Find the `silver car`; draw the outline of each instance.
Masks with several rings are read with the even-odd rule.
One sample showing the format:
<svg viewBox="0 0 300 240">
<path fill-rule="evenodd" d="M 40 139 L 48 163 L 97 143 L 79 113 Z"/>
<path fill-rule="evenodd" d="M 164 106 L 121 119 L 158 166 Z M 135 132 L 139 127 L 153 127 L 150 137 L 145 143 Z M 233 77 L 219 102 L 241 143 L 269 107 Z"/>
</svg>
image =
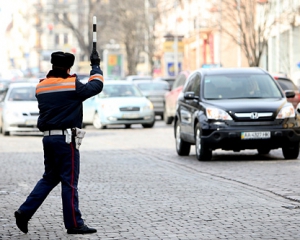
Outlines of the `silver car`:
<svg viewBox="0 0 300 240">
<path fill-rule="evenodd" d="M 141 90 L 144 96 L 145 96 L 151 101 L 154 107 L 154 109 L 155 115 L 160 116 L 162 120 L 164 116 L 164 97 L 166 93 L 170 91 L 170 88 L 169 83 L 163 80 L 138 80 L 133 83 Z"/>
<path fill-rule="evenodd" d="M 133 84 L 131 82 L 119 80 L 105 81 L 104 88 L 101 93 L 84 101 L 83 106 L 83 127 L 87 125 L 93 125 L 97 129 L 103 129 L 110 125 L 117 125 L 121 124 L 128 128 L 133 124 L 141 124 L 145 128 L 152 128 L 155 123 L 155 116 L 153 108 L 153 105 L 150 100 L 143 96 L 139 89 Z"/>
<path fill-rule="evenodd" d="M 39 132 L 39 129 L 37 127 L 37 121 L 39 114 L 38 104 L 37 100 L 35 96 L 35 91 L 37 83 L 30 83 L 25 82 L 21 83 L 10 83 L 8 90 L 4 94 L 0 96 L 0 131 L 4 135 L 10 135 L 11 132 Z"/>
</svg>

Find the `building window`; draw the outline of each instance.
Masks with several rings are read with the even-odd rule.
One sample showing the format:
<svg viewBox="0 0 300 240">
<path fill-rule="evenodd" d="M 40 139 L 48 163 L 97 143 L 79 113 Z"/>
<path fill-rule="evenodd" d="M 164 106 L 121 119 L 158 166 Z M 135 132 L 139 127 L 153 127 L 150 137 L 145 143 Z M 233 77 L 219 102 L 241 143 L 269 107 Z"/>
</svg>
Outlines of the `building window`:
<svg viewBox="0 0 300 240">
<path fill-rule="evenodd" d="M 67 22 L 68 18 L 68 14 L 67 13 L 63 13 L 63 17 L 65 21 L 66 20 Z"/>
<path fill-rule="evenodd" d="M 59 45 L 60 41 L 59 40 L 59 34 L 55 34 L 55 44 L 58 45 Z"/>
<path fill-rule="evenodd" d="M 66 32 L 64 35 L 64 44 L 68 44 L 68 34 Z"/>
<path fill-rule="evenodd" d="M 86 57 L 84 54 L 82 55 L 80 55 L 80 61 L 85 61 Z"/>
</svg>

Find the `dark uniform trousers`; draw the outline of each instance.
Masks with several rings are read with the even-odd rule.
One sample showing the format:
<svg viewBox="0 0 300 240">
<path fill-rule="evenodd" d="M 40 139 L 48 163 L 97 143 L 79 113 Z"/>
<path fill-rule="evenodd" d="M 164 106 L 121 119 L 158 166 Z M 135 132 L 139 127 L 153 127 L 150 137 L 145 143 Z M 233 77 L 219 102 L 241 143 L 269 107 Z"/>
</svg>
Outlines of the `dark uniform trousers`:
<svg viewBox="0 0 300 240">
<path fill-rule="evenodd" d="M 61 192 L 63 208 L 63 215 L 65 228 L 68 229 L 84 225 L 79 208 L 78 192 L 77 188 L 79 176 L 80 162 L 79 152 L 75 146 L 74 137 L 70 144 L 66 143 L 64 135 L 43 136 L 44 159 L 45 171 L 42 178 L 38 182 L 24 203 L 18 208 L 30 219 L 46 198 L 52 189 L 61 182 Z"/>
</svg>

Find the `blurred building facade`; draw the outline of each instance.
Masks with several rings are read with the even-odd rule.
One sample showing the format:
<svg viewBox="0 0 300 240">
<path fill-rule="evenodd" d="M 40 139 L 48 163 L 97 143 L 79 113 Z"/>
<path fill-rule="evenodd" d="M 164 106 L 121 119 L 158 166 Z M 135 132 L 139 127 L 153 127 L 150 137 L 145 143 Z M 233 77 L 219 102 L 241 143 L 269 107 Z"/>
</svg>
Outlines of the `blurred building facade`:
<svg viewBox="0 0 300 240">
<path fill-rule="evenodd" d="M 158 50 L 157 56 L 162 65 L 162 75 L 175 75 L 182 70 L 194 70 L 198 68 L 219 66 L 228 67 L 244 67 L 248 66 L 245 56 L 238 52 L 238 45 L 234 43 L 224 34 L 222 34 L 221 24 L 222 18 L 221 10 L 222 0 L 210 0 L 212 1 L 198 0 L 184 1 L 174 0 L 167 3 L 164 2 L 158 5 L 161 8 L 165 8 L 164 13 L 157 25 L 158 33 L 158 46 L 162 46 Z M 178 62 L 173 64 L 169 62 Z M 176 50 L 175 45 L 178 46 Z M 176 68 L 177 63 L 178 67 Z"/>
<path fill-rule="evenodd" d="M 78 63 L 81 59 L 80 50 L 77 40 L 72 31 L 61 24 L 54 16 L 68 16 L 76 27 L 82 31 L 86 31 L 85 27 L 80 25 L 80 18 L 86 15 L 82 6 L 83 2 L 81 1 L 72 1 L 72 4 L 68 4 L 68 9 L 62 0 L 28 0 L 24 1 L 20 0 L 16 1 L 17 4 L 13 4 L 14 10 L 12 14 L 10 23 L 7 25 L 5 33 L 6 43 L 6 56 L 9 68 L 16 68 L 24 71 L 41 72 L 47 72 L 51 66 L 50 61 L 50 56 L 53 51 L 60 51 L 72 52 L 76 57 L 76 65 L 72 68 L 75 72 L 80 68 Z"/>
<path fill-rule="evenodd" d="M 7 2 L 6 9 L 2 9 L 7 12 L 11 11 L 9 15 L 6 16 L 7 23 L 5 27 L 5 31 L 3 35 L 5 43 L 4 54 L 3 56 L 6 60 L 6 64 L 7 68 L 16 69 L 26 69 L 34 66 L 36 67 L 38 63 L 37 59 L 38 55 L 36 48 L 36 30 L 34 26 L 34 18 L 31 17 L 30 8 L 35 0 L 23 1 L 15 1 L 10 2 L 9 6 Z M 14 9 L 14 11 L 10 10 Z"/>
<path fill-rule="evenodd" d="M 248 67 L 248 61 L 239 46 L 228 37 L 222 30 L 222 0 L 191 0 L 187 1 L 173 0 L 169 1 L 163 0 L 157 0 L 156 8 L 163 13 L 154 23 L 157 49 L 155 53 L 154 75 L 174 76 L 182 70 L 194 70 L 201 67 L 219 66 L 228 67 Z M 81 71 L 88 68 L 88 57 L 83 52 L 74 32 L 61 23 L 55 16 L 67 17 L 79 31 L 88 35 L 88 27 L 83 20 L 89 17 L 85 1 L 68 0 L 68 5 L 65 4 L 66 0 L 12 0 L 14 10 L 10 22 L 5 25 L 5 55 L 7 68 L 28 69 L 43 72 L 48 71 L 50 67 L 50 56 L 51 52 L 59 50 L 75 53 L 76 61 L 72 70 Z M 300 86 L 300 46 L 299 42 L 300 36 L 300 0 L 271 0 L 277 3 L 277 9 L 274 13 L 274 17 L 287 18 L 272 30 L 267 49 L 262 56 L 261 67 L 272 72 L 283 72 L 297 80 Z M 291 8 L 299 12 L 298 16 L 291 18 L 287 14 Z M 257 0 L 258 8 L 263 6 L 266 0 Z M 141 57 L 148 61 L 147 54 L 143 53 Z M 146 71 L 150 70 L 147 64 Z M 236 28 L 231 31 L 237 32 Z"/>
<path fill-rule="evenodd" d="M 300 0 L 285 0 L 281 1 L 277 0 L 276 3 L 276 11 L 272 12 L 272 16 L 274 19 L 278 19 L 276 26 L 273 29 L 271 33 L 271 37 L 269 38 L 267 51 L 264 53 L 263 60 L 261 64 L 262 66 L 272 73 L 282 73 L 292 78 L 295 83 L 300 86 Z M 261 6 L 262 8 L 265 1 L 261 1 L 263 2 Z"/>
</svg>

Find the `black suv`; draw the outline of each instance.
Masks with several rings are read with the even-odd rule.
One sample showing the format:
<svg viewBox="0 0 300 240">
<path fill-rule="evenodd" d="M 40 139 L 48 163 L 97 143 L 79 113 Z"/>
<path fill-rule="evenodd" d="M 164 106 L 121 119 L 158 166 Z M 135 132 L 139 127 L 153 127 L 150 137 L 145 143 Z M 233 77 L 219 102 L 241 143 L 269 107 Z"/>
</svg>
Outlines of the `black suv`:
<svg viewBox="0 0 300 240">
<path fill-rule="evenodd" d="M 176 115 L 174 121 L 174 133 L 176 141 L 176 148 L 178 155 L 183 156 L 189 155 L 191 145 L 195 145 L 197 160 L 210 160 L 212 157 L 212 151 L 217 149 L 230 150 L 238 152 L 247 149 L 257 149 L 259 154 L 268 154 L 271 149 L 281 148 L 285 159 L 295 159 L 299 156 L 300 124 L 293 106 L 287 99 L 296 96 L 293 91 L 283 91 L 278 84 L 269 73 L 259 68 L 220 68 L 216 69 L 201 69 L 197 70 L 190 75 L 182 91 L 178 97 L 176 111 Z"/>
</svg>

